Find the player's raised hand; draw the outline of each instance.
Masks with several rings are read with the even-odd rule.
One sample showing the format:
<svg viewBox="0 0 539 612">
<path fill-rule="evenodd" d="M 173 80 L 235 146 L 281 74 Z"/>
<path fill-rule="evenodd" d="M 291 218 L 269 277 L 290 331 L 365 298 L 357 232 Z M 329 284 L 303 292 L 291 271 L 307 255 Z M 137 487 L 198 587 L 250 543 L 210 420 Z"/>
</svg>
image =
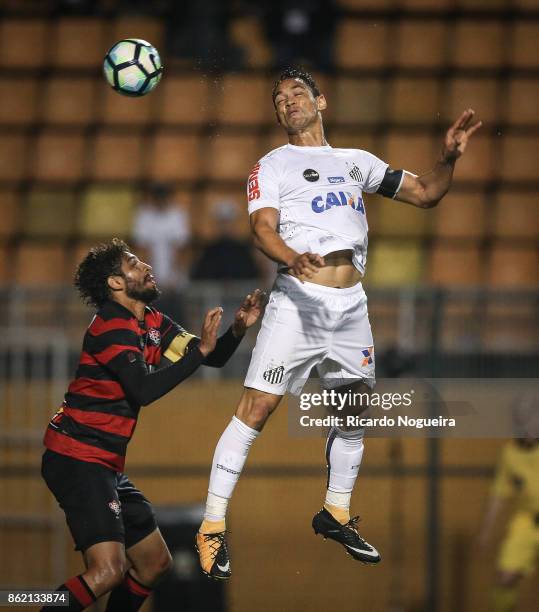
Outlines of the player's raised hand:
<svg viewBox="0 0 539 612">
<path fill-rule="evenodd" d="M 257 289 L 251 294 L 247 295 L 237 311 L 236 310 L 234 321 L 232 325 L 232 331 L 235 337 L 240 337 L 244 335 L 247 329 L 257 321 L 261 314 L 265 304 L 266 294 L 259 289 Z"/>
<path fill-rule="evenodd" d="M 216 345 L 218 330 L 221 322 L 223 310 L 221 307 L 215 307 L 207 312 L 203 324 L 201 334 L 201 340 L 198 347 L 201 353 L 206 356 L 214 350 Z"/>
<path fill-rule="evenodd" d="M 314 274 L 317 274 L 320 268 L 324 266 L 325 262 L 322 256 L 314 253 L 307 252 L 297 256 L 293 262 L 289 269 L 292 274 L 297 277 L 300 281 L 304 282 L 304 280 L 313 278 Z"/>
<path fill-rule="evenodd" d="M 446 160 L 454 160 L 461 156 L 465 151 L 468 141 L 475 131 L 481 127 L 482 123 L 481 121 L 471 124 L 476 111 L 467 108 L 449 129 L 446 134 L 444 143 L 443 158 Z"/>
</svg>

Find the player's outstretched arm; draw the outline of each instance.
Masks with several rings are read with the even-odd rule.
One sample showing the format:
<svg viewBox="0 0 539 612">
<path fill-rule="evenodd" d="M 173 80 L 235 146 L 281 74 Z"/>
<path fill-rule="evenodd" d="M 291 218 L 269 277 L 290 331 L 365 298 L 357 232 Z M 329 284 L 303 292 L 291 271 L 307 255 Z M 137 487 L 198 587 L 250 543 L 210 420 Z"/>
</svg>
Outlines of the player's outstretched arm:
<svg viewBox="0 0 539 612">
<path fill-rule="evenodd" d="M 401 187 L 395 199 L 423 208 L 430 208 L 436 205 L 448 191 L 451 184 L 455 162 L 465 151 L 470 137 L 482 126 L 481 122 L 472 123 L 475 111 L 468 109 L 462 114 L 448 130 L 445 137 L 440 158 L 432 170 L 428 173 L 420 176 L 416 176 L 409 173 L 405 173 Z"/>
<path fill-rule="evenodd" d="M 217 340 L 214 350 L 208 354 L 203 363 L 211 367 L 223 367 L 228 361 L 239 345 L 248 328 L 255 324 L 262 312 L 265 300 L 265 294 L 260 289 L 256 289 L 253 293 L 246 296 L 235 315 L 234 321 L 226 333 Z"/>
<path fill-rule="evenodd" d="M 256 289 L 252 294 L 248 294 L 236 312 L 235 315 L 234 321 L 231 327 L 232 334 L 237 338 L 243 337 L 249 327 L 255 324 L 262 312 L 264 305 L 266 294 L 259 289 Z"/>
<path fill-rule="evenodd" d="M 128 397 L 140 405 L 145 406 L 160 398 L 174 388 L 193 373 L 204 361 L 215 348 L 217 341 L 217 335 L 222 316 L 222 308 L 217 307 L 207 312 L 203 323 L 200 341 L 191 348 L 183 358 L 168 366 L 150 373 L 141 351 L 124 351 L 108 363 L 108 367 L 116 373 Z"/>
<path fill-rule="evenodd" d="M 207 312 L 203 323 L 200 342 L 198 348 L 202 354 L 206 357 L 215 349 L 217 342 L 217 333 L 221 322 L 223 310 L 221 307 L 216 307 Z"/>
</svg>

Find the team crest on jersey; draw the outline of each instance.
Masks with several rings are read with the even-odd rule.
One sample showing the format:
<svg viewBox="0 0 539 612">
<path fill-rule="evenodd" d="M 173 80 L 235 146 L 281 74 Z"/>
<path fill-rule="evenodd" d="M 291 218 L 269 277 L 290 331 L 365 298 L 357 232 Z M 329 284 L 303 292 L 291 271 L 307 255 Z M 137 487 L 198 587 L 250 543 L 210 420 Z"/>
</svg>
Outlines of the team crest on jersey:
<svg viewBox="0 0 539 612">
<path fill-rule="evenodd" d="M 272 384 L 279 384 L 282 382 L 284 375 L 284 365 L 280 365 L 280 366 L 268 368 L 263 374 L 263 379 Z"/>
<path fill-rule="evenodd" d="M 161 340 L 161 336 L 160 331 L 154 328 L 150 328 L 148 332 L 148 338 L 151 343 L 152 344 L 157 347 L 160 346 Z"/>
<path fill-rule="evenodd" d="M 319 174 L 316 170 L 312 169 L 307 169 L 303 171 L 303 176 L 307 181 L 311 182 L 315 182 L 319 180 Z"/>
<path fill-rule="evenodd" d="M 349 175 L 354 181 L 361 182 L 363 181 L 362 173 L 359 169 L 355 163 L 350 170 Z"/>
<path fill-rule="evenodd" d="M 121 509 L 121 505 L 119 501 L 115 500 L 114 500 L 110 502 L 109 501 L 108 505 L 110 509 L 115 515 L 117 519 L 120 517 Z"/>
<path fill-rule="evenodd" d="M 373 363 L 373 351 L 374 347 L 372 346 L 368 348 L 363 350 L 362 351 L 363 359 L 361 364 L 363 368 Z"/>
</svg>

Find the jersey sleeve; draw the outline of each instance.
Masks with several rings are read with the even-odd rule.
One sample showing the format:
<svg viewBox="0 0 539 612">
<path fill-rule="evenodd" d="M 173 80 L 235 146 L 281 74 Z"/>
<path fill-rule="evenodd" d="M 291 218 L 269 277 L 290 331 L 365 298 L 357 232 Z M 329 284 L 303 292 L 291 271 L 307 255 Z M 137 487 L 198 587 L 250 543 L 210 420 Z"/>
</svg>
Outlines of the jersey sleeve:
<svg viewBox="0 0 539 612">
<path fill-rule="evenodd" d="M 186 331 L 176 323 L 172 321 L 164 314 L 163 319 L 162 328 L 170 327 L 170 331 L 162 334 L 161 346 L 162 350 L 162 356 L 166 359 L 165 363 L 175 363 L 183 358 L 199 345 L 200 341 L 199 337 Z M 218 338 L 215 348 L 212 352 L 203 359 L 203 364 L 212 367 L 223 367 L 233 354 L 241 342 L 241 338 L 235 338 L 230 327 L 222 336 Z"/>
<path fill-rule="evenodd" d="M 248 210 L 250 215 L 261 208 L 270 207 L 280 210 L 279 191 L 279 179 L 275 164 L 272 160 L 263 158 L 253 168 L 248 178 L 247 187 Z"/>
<path fill-rule="evenodd" d="M 196 346 L 185 357 L 165 367 L 150 371 L 142 355 L 135 355 L 131 353 L 118 357 L 117 370 L 117 375 L 126 394 L 139 405 L 145 406 L 160 398 L 190 376 L 201 364 L 203 360 L 203 356 Z"/>
<path fill-rule="evenodd" d="M 361 157 L 361 163 L 360 167 L 363 178 L 363 191 L 367 193 L 373 193 L 377 191 L 381 185 L 389 165 L 376 156 L 366 151 L 360 151 Z"/>
<path fill-rule="evenodd" d="M 370 193 L 377 193 L 385 197 L 391 198 L 395 198 L 402 184 L 405 174 L 404 170 L 393 170 L 388 164 L 369 152 L 361 151 L 363 158 L 362 168 L 365 170 L 364 176 L 363 191 Z"/>
<path fill-rule="evenodd" d="M 181 359 L 188 352 L 190 343 L 195 339 L 199 339 L 195 335 L 188 332 L 181 326 L 166 315 L 163 314 L 163 319 L 160 327 L 161 339 L 161 352 L 164 357 L 173 363 Z"/>
</svg>

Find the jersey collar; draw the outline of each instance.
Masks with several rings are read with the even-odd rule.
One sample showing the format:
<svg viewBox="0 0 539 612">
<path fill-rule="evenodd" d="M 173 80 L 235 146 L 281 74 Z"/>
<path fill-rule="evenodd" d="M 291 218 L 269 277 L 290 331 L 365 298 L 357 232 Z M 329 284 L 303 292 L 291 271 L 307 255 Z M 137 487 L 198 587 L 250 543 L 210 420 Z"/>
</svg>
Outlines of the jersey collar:
<svg viewBox="0 0 539 612">
<path fill-rule="evenodd" d="M 113 300 L 109 300 L 99 309 L 105 313 L 116 314 L 120 316 L 120 318 L 127 319 L 134 319 L 135 321 L 139 321 L 134 314 L 128 309 L 119 303 Z M 144 316 L 145 318 L 152 310 L 150 306 L 146 305 L 145 307 Z"/>
<path fill-rule="evenodd" d="M 327 144 L 328 145 L 312 146 L 302 146 L 294 145 L 290 143 L 287 143 L 287 147 L 292 150 L 296 151 L 303 151 L 312 153 L 313 152 L 324 152 L 332 149 L 331 145 Z"/>
</svg>

